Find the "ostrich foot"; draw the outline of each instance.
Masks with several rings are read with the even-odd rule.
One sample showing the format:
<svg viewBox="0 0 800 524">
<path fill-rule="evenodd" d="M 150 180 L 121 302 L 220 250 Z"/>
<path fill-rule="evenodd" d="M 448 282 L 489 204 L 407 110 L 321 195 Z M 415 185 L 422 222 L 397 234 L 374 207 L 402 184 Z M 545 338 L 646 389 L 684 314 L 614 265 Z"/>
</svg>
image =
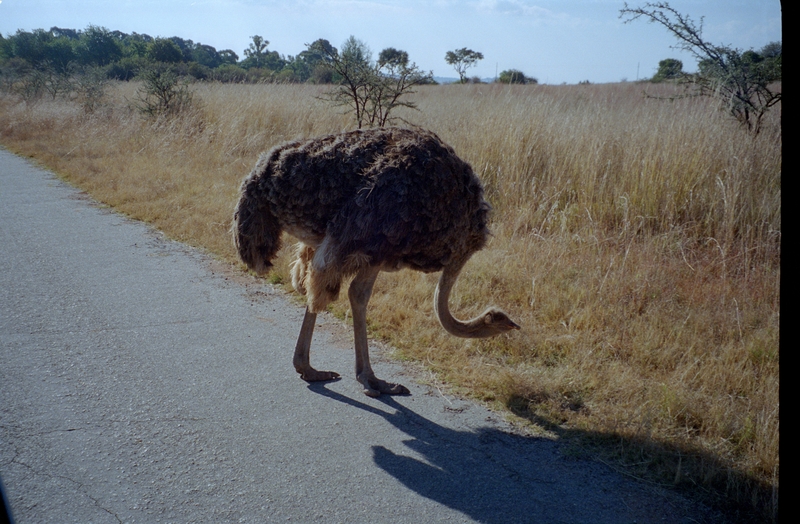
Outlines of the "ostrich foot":
<svg viewBox="0 0 800 524">
<path fill-rule="evenodd" d="M 318 371 L 310 367 L 304 370 L 298 370 L 302 379 L 308 382 L 326 381 L 337 380 L 341 378 L 339 374 L 335 372 L 329 371 Z"/>
<path fill-rule="evenodd" d="M 404 385 L 392 383 L 379 379 L 373 375 L 358 377 L 357 379 L 364 387 L 364 393 L 371 397 L 377 397 L 382 394 L 397 395 L 406 395 L 411 393 Z"/>
</svg>

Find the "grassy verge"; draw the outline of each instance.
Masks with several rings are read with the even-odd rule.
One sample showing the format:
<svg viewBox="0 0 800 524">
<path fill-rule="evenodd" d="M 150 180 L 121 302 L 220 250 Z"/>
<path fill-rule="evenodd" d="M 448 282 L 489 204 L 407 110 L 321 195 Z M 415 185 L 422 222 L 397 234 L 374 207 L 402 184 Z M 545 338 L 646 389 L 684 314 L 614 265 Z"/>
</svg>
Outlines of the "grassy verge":
<svg viewBox="0 0 800 524">
<path fill-rule="evenodd" d="M 507 310 L 524 330 L 502 338 L 468 341 L 447 336 L 432 316 L 432 294 L 437 276 L 405 272 L 381 275 L 368 312 L 373 334 L 397 346 L 401 357 L 422 362 L 458 391 L 487 402 L 540 429 L 565 438 L 631 474 L 698 491 L 735 512 L 739 520 L 777 519 L 779 468 L 779 356 L 781 208 L 781 138 L 777 111 L 757 138 L 746 134 L 708 99 L 687 99 L 668 102 L 643 97 L 640 84 L 577 86 L 429 86 L 415 95 L 420 111 L 401 113 L 402 118 L 437 132 L 483 178 L 494 209 L 491 243 L 470 261 L 453 294 L 452 309 L 462 318 L 477 314 L 490 302 Z M 175 119 L 147 120 L 129 107 L 137 85 L 116 84 L 105 106 L 89 116 L 67 101 L 42 101 L 29 105 L 8 96 L 0 96 L 0 141 L 12 150 L 32 156 L 105 203 L 236 264 L 228 230 L 239 184 L 263 151 L 282 141 L 350 129 L 352 122 L 317 99 L 320 87 L 271 85 L 197 85 L 194 89 L 199 105 Z M 273 279 L 286 281 L 291 252 L 283 250 Z M 343 312 L 346 299 L 332 306 Z"/>
</svg>

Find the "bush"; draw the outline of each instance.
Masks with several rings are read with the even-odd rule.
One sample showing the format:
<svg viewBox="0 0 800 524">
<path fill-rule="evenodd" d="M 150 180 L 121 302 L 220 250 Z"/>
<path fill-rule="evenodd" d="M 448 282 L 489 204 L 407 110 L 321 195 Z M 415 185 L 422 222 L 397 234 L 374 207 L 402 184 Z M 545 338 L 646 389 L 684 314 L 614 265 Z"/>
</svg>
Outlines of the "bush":
<svg viewBox="0 0 800 524">
<path fill-rule="evenodd" d="M 107 66 L 107 75 L 109 79 L 113 79 L 125 81 L 129 81 L 135 78 L 138 72 L 152 65 L 150 61 L 142 57 L 125 57 Z"/>
<path fill-rule="evenodd" d="M 538 80 L 534 78 L 528 77 L 521 71 L 514 69 L 502 71 L 498 78 L 498 82 L 508 84 L 526 84 L 530 83 L 534 84 L 538 83 Z"/>
<path fill-rule="evenodd" d="M 34 68 L 27 60 L 19 58 L 12 58 L 6 62 L 0 70 L 0 85 L 3 91 L 19 95 L 25 102 L 33 102 L 42 97 L 45 93 L 49 93 L 53 99 L 60 95 L 68 95 L 71 89 L 70 75 L 57 72 L 47 61 Z"/>
<path fill-rule="evenodd" d="M 86 113 L 92 113 L 103 104 L 106 96 L 106 88 L 108 84 L 107 72 L 103 68 L 97 67 L 88 67 L 76 79 L 74 85 L 74 89 L 77 99 Z"/>
<path fill-rule="evenodd" d="M 213 70 L 212 78 L 217 81 L 227 83 L 238 83 L 246 81 L 248 76 L 247 70 L 244 69 L 236 65 L 230 64 L 223 64 Z"/>
<path fill-rule="evenodd" d="M 668 80 L 676 80 L 681 78 L 684 74 L 682 69 L 683 67 L 682 61 L 675 59 L 668 58 L 660 61 L 657 73 L 652 77 L 651 82 L 662 82 Z"/>
<path fill-rule="evenodd" d="M 135 107 L 142 113 L 152 117 L 176 115 L 192 106 L 193 102 L 193 93 L 189 90 L 187 81 L 183 80 L 170 68 L 162 66 L 155 66 L 140 73 L 139 77 L 143 80 L 143 85 L 137 92 Z"/>
<path fill-rule="evenodd" d="M 198 80 L 205 80 L 211 78 L 213 74 L 211 68 L 196 62 L 191 62 L 187 68 L 188 75 Z"/>
<path fill-rule="evenodd" d="M 309 83 L 322 84 L 329 84 L 333 82 L 333 76 L 334 72 L 330 65 L 326 64 L 317 64 L 314 68 L 309 79 Z"/>
<path fill-rule="evenodd" d="M 283 69 L 274 77 L 275 81 L 279 83 L 298 83 L 300 80 L 298 76 L 292 70 L 288 69 Z"/>
</svg>

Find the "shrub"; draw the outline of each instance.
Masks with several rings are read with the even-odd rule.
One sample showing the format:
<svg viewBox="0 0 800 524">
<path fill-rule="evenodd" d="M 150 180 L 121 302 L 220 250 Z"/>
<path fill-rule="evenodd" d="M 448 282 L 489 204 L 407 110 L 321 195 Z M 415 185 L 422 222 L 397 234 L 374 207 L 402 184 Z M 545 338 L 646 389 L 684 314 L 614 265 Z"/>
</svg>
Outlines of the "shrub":
<svg viewBox="0 0 800 524">
<path fill-rule="evenodd" d="M 107 72 L 103 68 L 97 67 L 88 67 L 76 79 L 74 86 L 77 99 L 82 106 L 85 112 L 92 113 L 102 105 L 106 96 L 106 88 L 108 84 Z"/>
<path fill-rule="evenodd" d="M 526 84 L 530 83 L 534 84 L 539 83 L 537 79 L 531 77 L 527 77 L 523 72 L 515 69 L 505 70 L 501 72 L 498 78 L 498 82 L 508 84 Z"/>
<path fill-rule="evenodd" d="M 650 81 L 653 82 L 660 82 L 668 80 L 675 80 L 680 79 L 684 75 L 683 70 L 683 65 L 682 61 L 675 59 L 669 58 L 660 61 L 657 72 Z"/>
<path fill-rule="evenodd" d="M 107 66 L 107 75 L 109 79 L 113 79 L 125 81 L 129 81 L 135 78 L 138 71 L 145 69 L 151 65 L 150 61 L 142 57 L 132 57 L 125 57 Z"/>
<path fill-rule="evenodd" d="M 187 71 L 190 76 L 196 79 L 201 80 L 205 80 L 211 78 L 213 75 L 211 68 L 196 62 L 191 62 L 188 66 Z"/>
<path fill-rule="evenodd" d="M 143 81 L 143 85 L 137 92 L 135 107 L 142 113 L 152 117 L 175 115 L 189 108 L 193 103 L 193 94 L 188 87 L 188 82 L 181 80 L 175 72 L 170 68 L 162 66 L 154 66 L 138 74 Z"/>
<path fill-rule="evenodd" d="M 238 83 L 246 81 L 248 77 L 248 72 L 244 69 L 236 65 L 230 64 L 224 64 L 213 70 L 212 78 L 217 81 L 227 83 Z"/>
</svg>

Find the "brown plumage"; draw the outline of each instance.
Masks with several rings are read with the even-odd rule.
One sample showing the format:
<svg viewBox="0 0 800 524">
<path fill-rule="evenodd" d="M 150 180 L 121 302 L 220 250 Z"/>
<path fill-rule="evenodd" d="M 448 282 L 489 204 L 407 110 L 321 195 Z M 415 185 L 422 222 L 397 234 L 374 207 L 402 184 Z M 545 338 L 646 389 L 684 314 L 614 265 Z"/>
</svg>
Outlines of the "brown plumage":
<svg viewBox="0 0 800 524">
<path fill-rule="evenodd" d="M 435 306 L 442 325 L 454 335 L 472 337 L 488 336 L 519 328 L 502 312 L 492 308 L 470 322 L 461 322 L 450 316 L 446 300 L 460 270 L 472 254 L 484 246 L 488 236 L 487 221 L 490 207 L 483 197 L 483 186 L 470 167 L 433 133 L 417 129 L 391 128 L 362 130 L 280 145 L 262 156 L 242 185 L 241 197 L 234 214 L 234 240 L 241 259 L 257 273 L 266 273 L 279 247 L 283 230 L 299 239 L 298 257 L 292 269 L 293 285 L 300 292 L 308 295 L 308 307 L 295 354 L 295 367 L 307 381 L 339 378 L 334 372 L 319 372 L 310 367 L 308 356 L 315 315 L 337 298 L 342 280 L 355 275 L 349 291 L 356 333 L 357 377 L 369 395 L 406 392 L 405 387 L 376 379 L 369 365 L 365 322 L 366 306 L 377 272 L 409 268 L 425 272 L 443 271 L 436 293 Z"/>
</svg>

